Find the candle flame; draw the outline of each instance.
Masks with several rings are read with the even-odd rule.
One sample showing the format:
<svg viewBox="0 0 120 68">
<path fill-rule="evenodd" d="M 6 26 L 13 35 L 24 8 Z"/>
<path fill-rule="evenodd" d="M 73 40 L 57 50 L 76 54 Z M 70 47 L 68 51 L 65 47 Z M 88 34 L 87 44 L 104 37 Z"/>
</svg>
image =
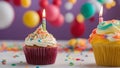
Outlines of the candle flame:
<svg viewBox="0 0 120 68">
<path fill-rule="evenodd" d="M 103 5 L 100 10 L 99 16 L 102 16 L 103 12 Z"/>
<path fill-rule="evenodd" d="M 42 17 L 46 17 L 46 13 L 44 8 L 43 10 Z"/>
</svg>

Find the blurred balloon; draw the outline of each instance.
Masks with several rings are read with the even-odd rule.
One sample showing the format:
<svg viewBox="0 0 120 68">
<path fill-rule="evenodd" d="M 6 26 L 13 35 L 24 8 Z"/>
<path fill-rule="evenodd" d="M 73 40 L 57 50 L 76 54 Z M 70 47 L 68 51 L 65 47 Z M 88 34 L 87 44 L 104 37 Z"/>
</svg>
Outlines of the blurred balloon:
<svg viewBox="0 0 120 68">
<path fill-rule="evenodd" d="M 42 11 L 44 10 L 40 9 L 37 11 L 37 12 L 40 18 L 40 21 L 42 21 Z"/>
<path fill-rule="evenodd" d="M 104 0 L 96 0 L 102 4 L 105 4 L 106 1 Z"/>
<path fill-rule="evenodd" d="M 113 0 L 105 0 L 105 3 L 109 3 L 113 2 Z"/>
<path fill-rule="evenodd" d="M 83 4 L 80 11 L 81 11 L 81 14 L 87 19 L 88 19 L 94 15 L 95 13 L 95 8 L 92 4 L 87 2 L 88 3 Z"/>
<path fill-rule="evenodd" d="M 10 2 L 10 0 L 9 0 L 5 0 L 3 1 Z"/>
<path fill-rule="evenodd" d="M 30 10 L 32 11 L 29 11 L 25 12 L 24 17 L 23 15 L 23 19 L 24 25 L 25 25 L 30 28 L 36 27 L 39 23 L 40 19 L 38 13 L 34 11 Z"/>
<path fill-rule="evenodd" d="M 62 2 L 61 0 L 53 0 L 53 4 L 59 7 L 61 6 Z"/>
<path fill-rule="evenodd" d="M 109 9 L 115 6 L 116 4 L 116 2 L 114 1 L 110 3 L 106 3 L 105 5 L 107 9 Z"/>
<path fill-rule="evenodd" d="M 85 20 L 83 15 L 82 14 L 78 14 L 76 18 L 77 22 L 81 23 L 85 22 L 83 21 Z"/>
<path fill-rule="evenodd" d="M 71 32 L 74 37 L 78 37 L 82 35 L 83 35 L 84 31 L 85 31 L 85 27 L 84 23 L 79 23 L 75 20 L 74 20 L 71 26 Z"/>
<path fill-rule="evenodd" d="M 71 10 L 73 8 L 73 4 L 69 2 L 66 2 L 65 5 L 65 9 L 67 10 Z"/>
<path fill-rule="evenodd" d="M 4 1 L 0 1 L 0 29 L 4 29 L 10 26 L 11 25 L 14 18 L 14 12 L 13 8 L 8 2 Z"/>
<path fill-rule="evenodd" d="M 67 1 L 73 4 L 74 4 L 78 1 L 76 0 L 69 0 Z"/>
<path fill-rule="evenodd" d="M 59 14 L 59 15 L 55 21 L 51 22 L 50 22 L 53 26 L 58 27 L 62 26 L 64 22 L 64 16 L 61 14 Z"/>
<path fill-rule="evenodd" d="M 114 1 L 112 2 L 111 3 L 112 8 L 113 7 L 116 6 L 116 2 Z"/>
<path fill-rule="evenodd" d="M 21 4 L 21 0 L 13 0 L 13 2 L 16 6 L 20 6 Z"/>
<path fill-rule="evenodd" d="M 47 7 L 49 3 L 48 4 L 48 0 L 41 0 L 39 4 L 42 8 L 43 8 Z"/>
<path fill-rule="evenodd" d="M 69 23 L 73 23 L 72 22 L 74 19 L 74 15 L 73 14 L 69 12 L 70 13 L 66 13 L 65 16 L 65 21 Z"/>
<path fill-rule="evenodd" d="M 94 0 L 90 0 L 89 3 L 93 4 L 94 8 L 95 6 L 96 12 L 98 12 L 99 13 L 102 6 L 103 5 L 98 2 L 99 1 Z"/>
<path fill-rule="evenodd" d="M 49 5 L 45 8 L 46 10 L 46 16 L 47 20 L 51 22 L 52 21 L 56 20 L 56 18 L 57 18 L 59 14 L 59 10 L 58 7 L 57 7 L 54 5 Z"/>
<path fill-rule="evenodd" d="M 112 8 L 111 7 L 111 4 L 107 3 L 106 5 L 105 3 L 105 7 L 108 9 Z"/>
<path fill-rule="evenodd" d="M 21 0 L 21 6 L 25 8 L 26 8 L 30 7 L 31 3 L 31 0 Z"/>
<path fill-rule="evenodd" d="M 95 17 L 91 17 L 89 20 L 91 21 L 89 22 L 94 22 L 95 21 Z"/>
</svg>

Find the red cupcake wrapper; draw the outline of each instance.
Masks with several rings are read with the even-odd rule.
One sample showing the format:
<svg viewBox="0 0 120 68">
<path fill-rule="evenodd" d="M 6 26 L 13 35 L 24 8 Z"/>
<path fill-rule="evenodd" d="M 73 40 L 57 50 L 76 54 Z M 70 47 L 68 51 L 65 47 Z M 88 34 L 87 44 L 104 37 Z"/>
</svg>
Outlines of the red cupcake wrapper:
<svg viewBox="0 0 120 68">
<path fill-rule="evenodd" d="M 28 64 L 39 65 L 44 65 L 56 63 L 55 62 L 57 54 L 57 47 L 30 47 L 24 46 L 24 48 L 23 48 L 26 59 L 26 60 Z"/>
</svg>

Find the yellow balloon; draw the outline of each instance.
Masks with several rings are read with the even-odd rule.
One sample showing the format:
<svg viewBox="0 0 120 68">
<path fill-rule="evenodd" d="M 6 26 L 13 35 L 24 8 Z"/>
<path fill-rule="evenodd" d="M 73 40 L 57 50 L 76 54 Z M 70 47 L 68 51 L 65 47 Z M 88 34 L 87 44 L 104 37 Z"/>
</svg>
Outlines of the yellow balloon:
<svg viewBox="0 0 120 68">
<path fill-rule="evenodd" d="M 31 3 L 31 0 L 21 0 L 21 6 L 25 8 L 26 8 L 30 7 Z"/>
<path fill-rule="evenodd" d="M 105 7 L 108 9 L 112 8 L 111 4 L 110 3 L 106 3 L 108 4 L 105 4 Z"/>
<path fill-rule="evenodd" d="M 113 8 L 116 4 L 116 2 L 114 0 L 111 5 Z"/>
<path fill-rule="evenodd" d="M 76 18 L 76 19 L 79 23 L 83 23 L 84 21 L 85 20 L 83 15 L 82 14 L 78 14 Z"/>
<path fill-rule="evenodd" d="M 28 11 L 24 14 L 23 19 L 24 25 L 25 25 L 30 28 L 36 27 L 39 23 L 40 19 L 40 18 L 37 12 L 30 10 L 32 11 Z"/>
<path fill-rule="evenodd" d="M 77 0 L 68 0 L 70 3 L 75 4 Z"/>
</svg>

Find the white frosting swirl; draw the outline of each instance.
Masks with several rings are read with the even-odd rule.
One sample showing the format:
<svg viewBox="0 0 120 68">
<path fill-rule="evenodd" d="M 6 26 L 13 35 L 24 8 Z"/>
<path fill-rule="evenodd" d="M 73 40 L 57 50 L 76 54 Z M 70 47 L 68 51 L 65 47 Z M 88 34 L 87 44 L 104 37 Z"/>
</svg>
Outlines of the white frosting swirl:
<svg viewBox="0 0 120 68">
<path fill-rule="evenodd" d="M 34 45 L 43 47 L 52 46 L 54 46 L 52 47 L 56 46 L 57 43 L 55 38 L 54 38 L 52 34 L 50 34 L 46 31 L 45 31 L 40 27 L 33 33 L 32 33 L 29 35 L 28 36 L 25 40 L 25 44 L 29 46 L 34 46 Z"/>
<path fill-rule="evenodd" d="M 119 20 L 108 20 L 110 21 L 106 21 L 100 22 L 98 26 L 97 27 L 96 33 L 101 35 L 105 35 L 105 38 L 109 40 L 110 41 L 115 41 L 120 40 L 120 22 Z M 119 37 L 117 37 L 118 35 Z"/>
</svg>

